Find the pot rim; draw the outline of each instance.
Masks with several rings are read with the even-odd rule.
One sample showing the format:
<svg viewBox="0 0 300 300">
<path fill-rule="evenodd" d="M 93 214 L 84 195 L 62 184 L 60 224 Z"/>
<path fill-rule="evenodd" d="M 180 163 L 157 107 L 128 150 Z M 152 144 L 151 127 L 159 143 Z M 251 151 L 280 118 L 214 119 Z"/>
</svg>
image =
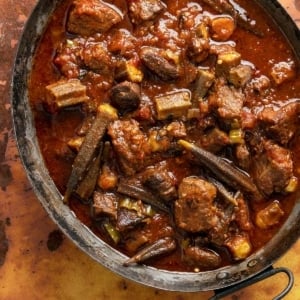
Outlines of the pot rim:
<svg viewBox="0 0 300 300">
<path fill-rule="evenodd" d="M 256 275 L 272 265 L 280 256 L 284 254 L 297 239 L 300 232 L 300 194 L 297 199 L 294 207 L 286 222 L 272 240 L 261 249 L 240 263 L 210 271 L 195 273 L 167 271 L 143 265 L 124 267 L 123 262 L 127 257 L 101 240 L 86 226 L 77 219 L 74 212 L 62 202 L 62 196 L 49 175 L 39 148 L 32 114 L 28 97 L 27 83 L 31 68 L 33 55 L 39 40 L 47 24 L 48 19 L 56 7 L 62 0 L 44 0 L 37 3 L 27 22 L 20 40 L 11 81 L 11 95 L 13 126 L 20 156 L 30 182 L 39 200 L 51 218 L 68 237 L 84 252 L 103 266 L 124 277 L 148 286 L 171 291 L 191 292 L 213 290 L 227 287 L 239 283 Z M 289 28 L 288 32 L 284 31 L 296 53 L 300 53 L 300 46 L 296 43 L 300 38 L 300 31 L 279 3 L 271 0 L 265 0 L 260 2 L 280 24 L 284 24 Z"/>
</svg>

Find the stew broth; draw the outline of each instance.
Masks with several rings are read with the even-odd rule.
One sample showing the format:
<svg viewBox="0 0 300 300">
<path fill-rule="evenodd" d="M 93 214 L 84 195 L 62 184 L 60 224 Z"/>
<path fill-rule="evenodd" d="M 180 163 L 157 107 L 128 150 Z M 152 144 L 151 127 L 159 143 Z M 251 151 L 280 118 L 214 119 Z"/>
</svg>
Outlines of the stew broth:
<svg viewBox="0 0 300 300">
<path fill-rule="evenodd" d="M 71 15 L 82 3 L 89 7 L 89 1 L 64 0 L 58 5 L 37 48 L 29 83 L 29 95 L 35 119 L 35 125 L 41 151 L 50 174 L 61 193 L 66 195 L 75 158 L 80 150 L 70 146 L 70 141 L 85 136 L 99 113 L 98 106 L 106 102 L 118 110 L 118 119 L 109 120 L 103 140 L 108 142 L 103 147 L 99 173 L 105 174 L 103 167 L 117 182 L 108 187 L 98 179 L 93 194 L 83 200 L 74 193 L 82 178 L 78 179 L 67 202 L 78 218 L 103 240 L 130 257 L 134 257 L 141 250 L 161 240 L 160 256 L 150 255 L 150 259 L 127 261 L 128 265 L 135 262 L 148 264 L 158 268 L 177 271 L 203 271 L 234 263 L 245 258 L 266 244 L 276 233 L 288 216 L 299 193 L 298 182 L 300 162 L 296 154 L 300 151 L 298 113 L 300 88 L 299 63 L 290 46 L 278 27 L 256 2 L 243 0 L 225 2 L 234 5 L 236 16 L 226 10 L 221 12 L 210 6 L 210 1 L 133 1 L 115 0 L 104 6 L 114 10 L 114 17 L 121 19 L 102 32 L 96 33 L 88 26 L 84 28 L 78 16 L 71 22 Z M 206 166 L 189 148 L 190 144 L 230 161 L 239 172 L 246 172 L 261 197 L 237 184 L 233 186 Z M 58 95 L 49 105 L 49 91 L 45 88 L 55 84 L 69 84 L 73 79 L 86 89 L 86 102 L 57 109 Z M 169 212 L 119 190 L 120 181 L 126 185 L 141 186 L 165 207 Z M 139 87 L 138 104 L 132 104 L 136 94 L 132 91 L 129 110 L 112 95 L 113 90 L 118 96 L 124 82 L 131 88 L 130 82 Z M 95 194 L 100 197 L 113 195 L 114 211 L 99 204 Z M 178 112 L 173 106 L 167 107 L 167 117 L 161 106 L 175 96 L 181 106 Z M 139 3 L 151 3 L 150 18 L 135 10 Z M 205 83 L 206 89 L 198 89 L 202 77 L 208 70 L 213 77 L 211 81 Z M 134 161 L 121 151 L 121 146 L 131 150 L 135 144 L 141 151 L 133 152 Z M 222 102 L 226 97 L 243 98 L 233 108 Z M 239 24 L 237 15 L 248 15 L 248 29 Z M 135 73 L 124 74 L 124 62 L 131 65 Z M 100 45 L 101 58 L 93 57 L 94 45 Z M 156 175 L 159 171 L 168 184 L 165 192 L 164 185 Z M 227 56 L 233 54 L 241 57 L 237 63 Z M 119 144 L 119 136 L 126 140 L 126 147 Z M 82 123 L 90 119 L 87 130 L 83 130 Z M 171 189 L 176 195 L 165 197 Z M 188 107 L 183 106 L 187 93 Z M 229 67 L 221 65 L 228 59 Z M 129 219 L 132 224 L 122 224 Z M 229 193 L 222 194 L 222 187 Z M 119 220 L 126 213 L 125 220 Z M 227 33 L 233 25 L 232 33 Z"/>
</svg>

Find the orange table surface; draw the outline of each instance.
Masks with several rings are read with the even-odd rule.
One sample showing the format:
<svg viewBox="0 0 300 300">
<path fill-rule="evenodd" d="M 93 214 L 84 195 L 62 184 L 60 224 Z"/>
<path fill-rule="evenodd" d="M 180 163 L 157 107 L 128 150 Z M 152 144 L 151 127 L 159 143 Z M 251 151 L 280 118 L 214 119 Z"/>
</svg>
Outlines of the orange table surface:
<svg viewBox="0 0 300 300">
<path fill-rule="evenodd" d="M 11 72 L 19 38 L 25 23 L 37 0 L 0 0 L 0 188 L 0 300 L 37 299 L 94 299 L 123 300 L 127 299 L 144 300 L 152 299 L 177 300 L 204 300 L 212 296 L 213 292 L 186 293 L 162 291 L 135 283 L 111 272 L 95 262 L 75 246 L 68 238 L 64 237 L 42 207 L 34 193 L 27 178 L 19 157 L 12 129 L 12 122 L 10 112 L 11 105 L 9 96 Z M 285 285 L 287 280 L 284 275 L 280 274 L 256 284 L 225 298 L 230 299 L 272 299 Z M 275 267 L 284 266 L 288 268 L 294 273 L 295 279 L 294 287 L 285 299 L 290 300 L 300 299 L 300 244 L 300 239 L 286 254 L 276 262 Z M 280 1 L 300 27 L 300 0 L 279 0 Z M 9 251 L 4 251 L 7 245 Z M 57 237 L 61 237 L 60 244 Z"/>
</svg>

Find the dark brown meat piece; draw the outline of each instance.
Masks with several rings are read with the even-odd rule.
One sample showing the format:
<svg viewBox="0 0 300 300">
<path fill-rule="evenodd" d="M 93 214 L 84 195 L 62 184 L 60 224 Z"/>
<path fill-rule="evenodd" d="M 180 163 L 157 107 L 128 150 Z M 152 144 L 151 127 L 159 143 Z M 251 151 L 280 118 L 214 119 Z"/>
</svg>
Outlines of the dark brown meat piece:
<svg viewBox="0 0 300 300">
<path fill-rule="evenodd" d="M 221 257 L 215 252 L 209 249 L 197 247 L 195 246 L 190 246 L 185 249 L 184 250 L 184 260 L 190 265 L 206 269 L 212 269 L 216 268 L 220 265 L 221 261 Z"/>
<path fill-rule="evenodd" d="M 251 229 L 253 227 L 252 226 L 249 209 L 248 205 L 245 199 L 244 199 L 241 194 L 240 197 L 237 198 L 237 202 L 238 204 L 234 209 L 234 214 L 235 220 L 237 223 L 240 229 L 247 231 Z"/>
<path fill-rule="evenodd" d="M 152 20 L 153 19 L 161 12 L 165 9 L 165 5 L 162 1 L 158 0 L 130 0 L 129 3 L 129 13 L 132 23 L 138 24 L 144 21 Z"/>
<path fill-rule="evenodd" d="M 257 155 L 253 161 L 252 167 L 253 169 L 253 176 L 257 186 L 263 194 L 268 195 L 272 194 L 274 192 L 282 192 L 289 182 L 289 181 L 293 175 L 293 163 L 290 151 L 270 141 L 263 141 L 263 147 L 264 151 L 260 154 Z"/>
<path fill-rule="evenodd" d="M 112 5 L 105 4 L 104 2 L 96 0 L 75 0 L 72 8 L 70 12 L 69 18 L 67 22 L 67 31 L 84 36 L 89 36 L 98 33 L 106 32 L 108 30 L 114 25 L 118 23 L 124 18 L 118 9 Z"/>
<path fill-rule="evenodd" d="M 111 137 L 114 150 L 116 152 L 119 163 L 122 170 L 126 175 L 133 175 L 137 171 L 141 170 L 145 165 L 146 159 L 147 161 L 147 156 L 150 152 L 149 146 L 148 144 L 146 135 L 141 131 L 139 127 L 139 123 L 133 119 L 128 120 L 118 120 L 112 123 L 108 128 L 108 133 Z"/>
<path fill-rule="evenodd" d="M 141 101 L 141 94 L 140 87 L 138 84 L 127 81 L 125 81 L 121 83 L 116 85 L 111 89 L 111 93 L 110 97 L 112 105 L 117 108 L 119 113 L 122 114 L 136 110 L 139 106 Z"/>
<path fill-rule="evenodd" d="M 168 169 L 166 163 L 161 163 L 158 165 L 152 166 L 147 168 L 141 175 L 141 180 L 144 185 L 151 190 L 154 194 L 159 196 L 163 200 L 167 202 L 171 201 L 177 198 L 176 181 L 174 176 Z"/>
<path fill-rule="evenodd" d="M 210 95 L 208 99 L 209 107 L 216 110 L 219 116 L 223 119 L 228 120 L 232 120 L 236 118 L 239 119 L 241 115 L 243 105 L 245 98 L 244 94 L 240 90 L 233 87 L 228 86 L 223 80 L 218 80 L 214 87 L 214 92 Z"/>
<path fill-rule="evenodd" d="M 245 144 L 238 144 L 235 149 L 235 154 L 237 161 L 238 166 L 242 168 L 244 170 L 249 170 L 249 168 L 251 165 L 251 156 L 250 152 Z"/>
<path fill-rule="evenodd" d="M 96 191 L 95 190 L 93 197 L 93 210 L 94 218 L 96 219 L 100 216 L 106 215 L 115 220 L 117 217 L 117 198 L 115 194 L 111 193 L 104 193 Z"/>
<path fill-rule="evenodd" d="M 205 38 L 199 37 L 193 37 L 188 48 L 188 54 L 192 61 L 196 63 L 199 63 L 203 61 L 208 57 L 210 46 L 209 40 Z"/>
<path fill-rule="evenodd" d="M 86 67 L 101 74 L 107 74 L 113 70 L 113 66 L 110 54 L 109 53 L 105 47 L 101 43 L 97 43 L 93 44 L 89 43 L 83 48 L 82 55 L 82 59 Z"/>
<path fill-rule="evenodd" d="M 145 66 L 163 80 L 168 81 L 176 79 L 179 77 L 179 71 L 176 65 L 175 65 L 171 63 L 165 58 L 164 58 L 162 54 L 162 50 L 158 48 L 145 46 L 140 51 L 139 55 L 141 60 Z"/>
<path fill-rule="evenodd" d="M 271 138 L 284 145 L 288 143 L 294 135 L 297 129 L 299 122 L 299 115 L 300 101 L 295 101 L 297 102 L 292 102 L 285 105 L 276 110 L 274 107 L 265 107 L 258 115 L 258 119 L 263 129 L 267 134 Z"/>
<path fill-rule="evenodd" d="M 121 232 L 128 230 L 130 230 L 134 228 L 138 225 L 144 220 L 144 216 L 138 214 L 135 210 L 130 210 L 125 208 L 121 208 L 119 209 L 118 209 L 116 226 L 117 230 Z"/>
<path fill-rule="evenodd" d="M 217 192 L 215 186 L 208 182 L 202 179 L 194 177 L 188 177 L 183 179 L 179 186 L 178 195 L 179 193 L 179 199 L 175 203 L 175 221 L 178 227 L 186 231 L 191 232 L 196 232 L 209 230 L 217 221 L 215 214 L 215 208 L 213 202 L 216 196 Z"/>
<path fill-rule="evenodd" d="M 218 152 L 224 147 L 229 144 L 230 141 L 228 135 L 223 131 L 222 131 L 216 127 L 211 130 L 205 134 L 202 135 L 200 141 L 202 148 L 213 153 L 217 153 Z"/>
</svg>

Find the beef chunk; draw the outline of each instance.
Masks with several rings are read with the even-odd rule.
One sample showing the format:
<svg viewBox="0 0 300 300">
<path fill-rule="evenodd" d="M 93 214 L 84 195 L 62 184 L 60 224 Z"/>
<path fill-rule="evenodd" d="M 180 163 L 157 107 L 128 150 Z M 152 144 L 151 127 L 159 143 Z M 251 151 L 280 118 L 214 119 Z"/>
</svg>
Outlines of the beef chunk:
<svg viewBox="0 0 300 300">
<path fill-rule="evenodd" d="M 116 219 L 117 215 L 117 199 L 114 193 L 104 193 L 96 191 L 93 196 L 93 200 L 94 216 L 97 220 L 98 216 L 105 215 L 107 215 L 113 219 Z"/>
<path fill-rule="evenodd" d="M 143 221 L 144 217 L 144 216 L 138 214 L 138 212 L 134 210 L 130 210 L 125 208 L 120 208 L 118 211 L 117 216 L 117 220 L 116 227 L 120 232 L 132 229 L 134 228 Z"/>
<path fill-rule="evenodd" d="M 164 10 L 165 6 L 163 2 L 159 0 L 132 0 L 130 1 L 129 2 L 129 13 L 132 23 L 138 24 L 144 21 L 146 21 L 154 19 L 158 14 Z"/>
<path fill-rule="evenodd" d="M 289 181 L 293 175 L 293 163 L 290 151 L 270 141 L 265 141 L 267 142 L 263 142 L 263 147 L 264 151 L 256 156 L 253 162 L 253 173 L 254 179 L 258 187 L 263 194 L 268 195 L 272 194 L 274 192 L 282 192 L 289 182 Z"/>
<path fill-rule="evenodd" d="M 248 170 L 251 164 L 251 156 L 246 144 L 238 144 L 235 149 L 235 155 L 237 159 L 238 166 L 245 170 Z"/>
<path fill-rule="evenodd" d="M 237 223 L 240 229 L 247 231 L 251 229 L 252 225 L 251 226 L 251 221 L 250 217 L 249 208 L 247 203 L 245 199 L 241 196 L 237 199 L 237 201 L 238 205 L 235 208 L 234 216 Z"/>
<path fill-rule="evenodd" d="M 228 78 L 229 82 L 233 84 L 236 88 L 243 87 L 245 86 L 247 82 L 249 82 L 252 76 L 252 70 L 250 66 L 241 64 L 237 66 L 230 69 Z"/>
<path fill-rule="evenodd" d="M 260 122 L 262 127 L 267 133 L 269 137 L 284 145 L 286 145 L 294 135 L 296 131 L 299 121 L 298 112 L 299 114 L 300 102 L 298 101 L 292 102 L 285 105 L 276 110 L 274 107 L 266 107 L 259 113 L 258 118 Z"/>
<path fill-rule="evenodd" d="M 188 54 L 192 61 L 196 63 L 199 63 L 203 61 L 208 57 L 210 45 L 208 39 L 199 37 L 193 37 L 188 48 Z"/>
<path fill-rule="evenodd" d="M 156 194 L 162 199 L 167 202 L 168 202 L 177 198 L 176 182 L 175 178 L 172 173 L 168 169 L 166 163 L 161 163 L 158 165 L 152 166 L 147 168 L 142 174 L 141 180 L 144 185 Z"/>
<path fill-rule="evenodd" d="M 111 90 L 111 94 L 110 96 L 112 105 L 117 108 L 119 113 L 124 114 L 135 110 L 139 107 L 141 99 L 140 98 L 141 94 L 140 87 L 138 84 L 127 81 L 125 81 L 121 83 L 114 86 Z"/>
<path fill-rule="evenodd" d="M 89 36 L 98 33 L 106 32 L 108 30 L 114 25 L 118 23 L 122 20 L 123 16 L 118 9 L 101 1 L 97 0 L 75 0 L 68 19 L 67 24 L 67 28 L 70 32 L 84 36 Z"/>
<path fill-rule="evenodd" d="M 80 66 L 82 62 L 80 56 L 81 52 L 84 47 L 84 42 L 78 38 L 69 39 L 65 42 L 59 45 L 56 55 L 54 59 L 54 63 L 61 73 L 67 78 L 78 78 L 80 74 Z"/>
<path fill-rule="evenodd" d="M 136 171 L 140 170 L 144 167 L 147 155 L 150 151 L 146 135 L 141 131 L 139 127 L 139 123 L 133 119 L 128 120 L 118 120 L 110 124 L 108 128 L 108 133 L 112 140 L 113 147 L 117 155 L 120 166 L 123 171 L 126 175 L 133 175 Z"/>
<path fill-rule="evenodd" d="M 216 196 L 217 191 L 214 185 L 202 179 L 194 177 L 188 177 L 183 179 L 179 186 L 179 199 L 175 203 L 175 220 L 178 227 L 189 232 L 194 232 L 205 231 L 211 228 L 216 222 L 216 218 L 214 217 L 215 209 L 213 202 Z"/>
<path fill-rule="evenodd" d="M 220 265 L 221 261 L 221 257 L 215 252 L 209 249 L 202 248 L 194 246 L 194 247 L 190 246 L 185 249 L 184 250 L 184 260 L 190 265 L 197 267 L 208 269 L 212 269 L 216 268 Z"/>
<path fill-rule="evenodd" d="M 216 127 L 209 131 L 205 134 L 201 136 L 201 147 L 208 151 L 215 153 L 219 151 L 225 146 L 229 144 L 229 138 L 227 134 Z"/>
<path fill-rule="evenodd" d="M 87 67 L 92 70 L 102 74 L 107 74 L 111 72 L 113 67 L 111 57 L 109 53 L 105 47 L 100 43 L 97 43 L 93 44 L 89 43 L 83 48 L 82 55 L 82 59 L 86 67 Z"/>
<path fill-rule="evenodd" d="M 236 118 L 240 118 L 244 101 L 244 94 L 240 90 L 230 86 L 226 85 L 224 80 L 218 80 L 214 88 L 214 92 L 209 96 L 208 101 L 209 105 L 212 109 L 216 109 L 220 117 L 226 120 L 232 120 Z"/>
<path fill-rule="evenodd" d="M 261 76 L 253 78 L 247 85 L 248 92 L 252 93 L 256 93 L 260 95 L 264 95 L 269 91 L 271 84 L 270 80 L 267 76 L 263 75 L 261 75 Z"/>
<path fill-rule="evenodd" d="M 279 85 L 294 78 L 296 76 L 295 65 L 293 61 L 285 62 L 287 61 L 284 61 L 277 63 L 273 66 L 270 74 L 277 85 Z"/>
<path fill-rule="evenodd" d="M 149 144 L 152 152 L 157 152 L 161 151 L 165 154 L 169 153 L 172 157 L 172 154 L 176 155 L 176 151 L 178 154 L 179 148 L 177 143 L 177 139 L 180 138 L 186 137 L 186 128 L 183 122 L 178 121 L 174 121 L 158 129 L 154 129 L 150 130 L 149 139 Z"/>
</svg>

